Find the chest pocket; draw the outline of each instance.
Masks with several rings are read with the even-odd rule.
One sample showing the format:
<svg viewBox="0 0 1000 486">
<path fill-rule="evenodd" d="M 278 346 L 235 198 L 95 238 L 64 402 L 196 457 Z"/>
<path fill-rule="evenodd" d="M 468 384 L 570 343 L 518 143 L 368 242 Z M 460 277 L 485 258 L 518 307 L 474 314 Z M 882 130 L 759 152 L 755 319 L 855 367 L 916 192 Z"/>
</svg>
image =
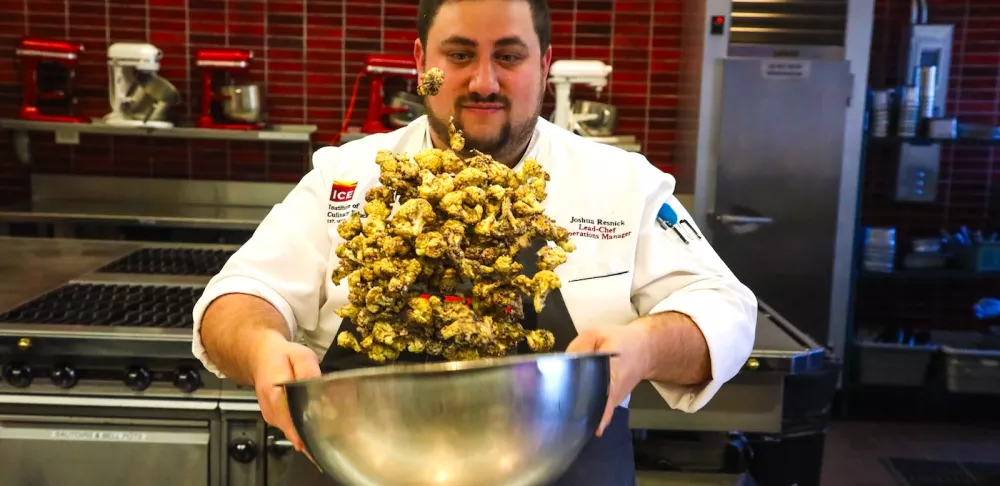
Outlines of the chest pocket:
<svg viewBox="0 0 1000 486">
<path fill-rule="evenodd" d="M 621 258 L 615 259 L 606 255 L 601 259 L 579 259 L 565 263 L 556 269 L 562 284 L 560 292 L 576 328 L 580 332 L 593 326 L 627 324 L 637 317 L 630 298 L 633 276 L 632 263 Z"/>
</svg>

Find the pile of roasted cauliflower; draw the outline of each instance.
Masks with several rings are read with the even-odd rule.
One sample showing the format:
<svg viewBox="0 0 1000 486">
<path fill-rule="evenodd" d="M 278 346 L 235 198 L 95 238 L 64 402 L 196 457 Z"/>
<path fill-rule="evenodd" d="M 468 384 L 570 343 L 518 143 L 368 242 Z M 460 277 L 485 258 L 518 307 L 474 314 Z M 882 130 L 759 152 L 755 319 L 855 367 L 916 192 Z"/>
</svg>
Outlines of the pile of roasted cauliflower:
<svg viewBox="0 0 1000 486">
<path fill-rule="evenodd" d="M 381 167 L 380 184 L 367 191 L 362 213 L 355 213 L 339 225 L 338 234 L 345 240 L 335 251 L 341 262 L 331 277 L 338 286 L 345 277 L 349 288 L 349 303 L 336 311 L 340 316 L 354 321 L 359 334 L 343 331 L 337 337 L 337 345 L 363 353 L 376 362 L 394 361 L 402 351 L 439 356 L 455 361 L 509 355 L 524 340 L 533 352 L 546 352 L 554 346 L 554 336 L 547 330 L 524 330 L 523 296 L 533 297 L 533 309 L 539 313 L 549 292 L 562 286 L 554 271 L 575 248 L 566 231 L 543 213 L 548 175 L 534 159 L 526 159 L 518 172 L 478 151 L 466 159 L 460 157 L 465 141 L 451 121 L 451 150 L 427 149 L 412 156 L 380 151 L 375 162 Z M 549 242 L 536 255 L 538 271 L 532 278 L 525 276 L 516 258 L 539 237 Z M 420 93 L 435 94 L 444 80 L 441 70 L 431 69 L 422 79 Z"/>
</svg>

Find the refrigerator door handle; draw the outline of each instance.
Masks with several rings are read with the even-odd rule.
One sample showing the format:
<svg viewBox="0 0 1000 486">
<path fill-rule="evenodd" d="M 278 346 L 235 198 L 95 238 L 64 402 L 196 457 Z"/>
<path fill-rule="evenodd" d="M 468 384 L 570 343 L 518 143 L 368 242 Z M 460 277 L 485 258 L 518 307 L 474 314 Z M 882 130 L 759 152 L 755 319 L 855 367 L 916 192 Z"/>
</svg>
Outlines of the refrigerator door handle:
<svg viewBox="0 0 1000 486">
<path fill-rule="evenodd" d="M 724 215 L 717 215 L 716 218 L 720 223 L 725 225 L 742 224 L 751 224 L 755 225 L 768 224 L 773 224 L 774 222 L 773 218 L 767 217 L 723 214 Z"/>
</svg>

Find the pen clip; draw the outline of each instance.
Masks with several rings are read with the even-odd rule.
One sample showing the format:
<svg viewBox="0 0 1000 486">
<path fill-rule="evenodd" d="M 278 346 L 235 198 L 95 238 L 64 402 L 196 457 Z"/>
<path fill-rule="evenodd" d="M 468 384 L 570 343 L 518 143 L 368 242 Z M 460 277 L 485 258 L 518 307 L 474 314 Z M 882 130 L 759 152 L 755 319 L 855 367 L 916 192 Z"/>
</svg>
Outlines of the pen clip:
<svg viewBox="0 0 1000 486">
<path fill-rule="evenodd" d="M 678 236 L 685 244 L 689 244 L 689 242 L 678 228 L 666 220 L 661 218 L 656 218 L 661 228 L 667 231 L 673 230 Z"/>
</svg>

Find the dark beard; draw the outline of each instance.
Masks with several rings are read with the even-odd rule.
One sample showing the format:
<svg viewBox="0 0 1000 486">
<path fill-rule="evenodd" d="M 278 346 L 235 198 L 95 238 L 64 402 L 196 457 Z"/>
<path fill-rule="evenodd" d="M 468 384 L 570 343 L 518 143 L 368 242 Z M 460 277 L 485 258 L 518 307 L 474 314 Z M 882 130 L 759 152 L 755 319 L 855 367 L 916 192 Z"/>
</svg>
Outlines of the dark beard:
<svg viewBox="0 0 1000 486">
<path fill-rule="evenodd" d="M 519 151 L 524 150 L 532 135 L 537 124 L 537 120 L 541 113 L 541 100 L 538 101 L 535 112 L 532 117 L 522 123 L 514 124 L 506 121 L 496 135 L 489 138 L 476 138 L 464 133 L 465 145 L 464 150 L 458 154 L 464 158 L 472 156 L 477 151 L 487 154 L 499 161 L 514 165 Z M 425 102 L 425 109 L 431 130 L 440 139 L 447 143 L 450 138 L 449 131 L 449 115 L 443 117 L 436 113 Z M 461 131 L 462 128 L 460 121 L 456 118 L 455 127 Z M 464 99 L 456 101 L 456 111 Z M 509 106 L 505 101 L 505 106 Z"/>
</svg>

